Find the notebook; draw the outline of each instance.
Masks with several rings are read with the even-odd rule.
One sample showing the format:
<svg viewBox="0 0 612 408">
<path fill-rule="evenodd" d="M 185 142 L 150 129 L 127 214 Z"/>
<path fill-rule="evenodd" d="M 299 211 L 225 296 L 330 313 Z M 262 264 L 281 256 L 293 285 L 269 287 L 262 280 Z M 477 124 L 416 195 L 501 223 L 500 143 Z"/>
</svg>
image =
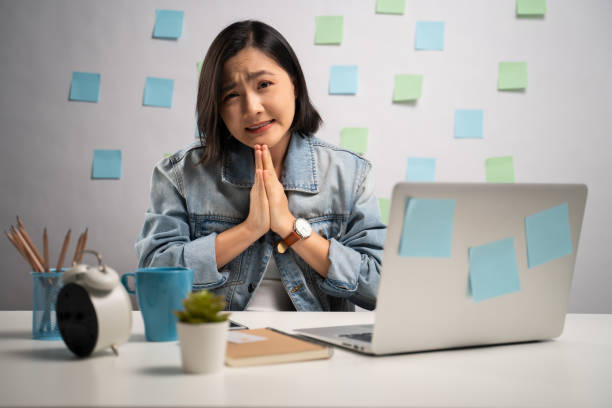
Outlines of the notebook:
<svg viewBox="0 0 612 408">
<path fill-rule="evenodd" d="M 374 325 L 361 325 L 297 329 L 293 332 L 357 351 L 370 354 L 387 354 L 551 339 L 560 335 L 563 329 L 585 207 L 587 188 L 581 184 L 407 183 L 398 183 L 393 188 Z"/>
<path fill-rule="evenodd" d="M 322 359 L 330 358 L 332 354 L 332 349 L 326 346 L 297 338 L 278 331 L 266 328 L 259 329 L 237 330 L 232 331 L 232 336 L 227 344 L 226 357 L 226 365 L 231 366 L 248 366 Z"/>
</svg>

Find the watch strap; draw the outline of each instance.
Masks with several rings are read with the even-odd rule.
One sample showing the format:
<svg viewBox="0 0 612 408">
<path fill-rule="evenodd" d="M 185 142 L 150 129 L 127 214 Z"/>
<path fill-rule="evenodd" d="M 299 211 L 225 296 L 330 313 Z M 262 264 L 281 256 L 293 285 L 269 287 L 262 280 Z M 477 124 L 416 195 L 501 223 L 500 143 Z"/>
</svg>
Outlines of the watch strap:
<svg viewBox="0 0 612 408">
<path fill-rule="evenodd" d="M 277 246 L 277 249 L 279 253 L 284 253 L 288 248 L 301 239 L 300 235 L 294 230 L 291 233 L 282 240 L 281 240 Z"/>
</svg>

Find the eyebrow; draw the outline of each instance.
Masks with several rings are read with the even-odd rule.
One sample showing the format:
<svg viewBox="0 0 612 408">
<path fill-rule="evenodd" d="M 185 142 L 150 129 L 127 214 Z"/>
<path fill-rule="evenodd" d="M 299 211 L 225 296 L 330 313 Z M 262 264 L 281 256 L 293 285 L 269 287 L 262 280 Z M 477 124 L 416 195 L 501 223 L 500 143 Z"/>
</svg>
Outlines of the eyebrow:
<svg viewBox="0 0 612 408">
<path fill-rule="evenodd" d="M 251 73 L 247 73 L 247 80 L 250 80 L 249 81 L 262 75 L 270 75 L 274 76 L 274 74 L 268 71 L 264 70 L 260 70 L 260 71 L 253 72 Z M 222 87 L 221 92 L 222 93 L 223 93 L 235 87 L 236 83 L 232 82 Z"/>
</svg>

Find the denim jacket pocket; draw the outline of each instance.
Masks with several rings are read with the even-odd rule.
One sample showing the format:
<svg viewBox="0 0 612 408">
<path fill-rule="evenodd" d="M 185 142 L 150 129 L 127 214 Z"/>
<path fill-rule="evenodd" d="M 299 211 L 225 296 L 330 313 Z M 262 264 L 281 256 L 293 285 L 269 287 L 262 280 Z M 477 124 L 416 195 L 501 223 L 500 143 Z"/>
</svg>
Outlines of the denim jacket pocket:
<svg viewBox="0 0 612 408">
<path fill-rule="evenodd" d="M 204 216 L 200 215 L 190 215 L 192 226 L 192 232 L 194 239 L 206 236 L 212 233 L 219 234 L 239 224 L 242 221 L 228 217 L 209 215 Z M 231 286 L 244 283 L 244 279 L 242 278 L 243 260 L 247 251 L 245 251 L 237 256 L 231 261 L 219 269 L 219 272 L 225 275 L 228 275 L 227 279 L 222 286 Z"/>
<path fill-rule="evenodd" d="M 339 214 L 330 214 L 332 215 L 319 216 L 308 220 L 313 230 L 326 239 L 336 238 L 337 239 L 341 236 L 345 228 L 345 222 L 346 216 Z"/>
</svg>

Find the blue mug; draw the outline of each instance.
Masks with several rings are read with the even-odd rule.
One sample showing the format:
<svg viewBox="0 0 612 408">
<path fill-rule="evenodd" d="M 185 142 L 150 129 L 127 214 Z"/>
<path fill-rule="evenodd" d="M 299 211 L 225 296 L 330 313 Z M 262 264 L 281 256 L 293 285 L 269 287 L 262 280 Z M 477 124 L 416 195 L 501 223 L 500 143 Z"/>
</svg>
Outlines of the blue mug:
<svg viewBox="0 0 612 408">
<path fill-rule="evenodd" d="M 146 340 L 152 342 L 177 340 L 177 318 L 172 311 L 184 309 L 181 301 L 192 291 L 193 275 L 193 270 L 181 267 L 159 267 L 155 268 L 143 268 L 122 275 L 121 280 L 123 285 L 130 294 L 137 294 L 138 301 L 144 322 Z M 131 275 L 135 280 L 135 291 L 128 286 L 128 279 Z"/>
</svg>

